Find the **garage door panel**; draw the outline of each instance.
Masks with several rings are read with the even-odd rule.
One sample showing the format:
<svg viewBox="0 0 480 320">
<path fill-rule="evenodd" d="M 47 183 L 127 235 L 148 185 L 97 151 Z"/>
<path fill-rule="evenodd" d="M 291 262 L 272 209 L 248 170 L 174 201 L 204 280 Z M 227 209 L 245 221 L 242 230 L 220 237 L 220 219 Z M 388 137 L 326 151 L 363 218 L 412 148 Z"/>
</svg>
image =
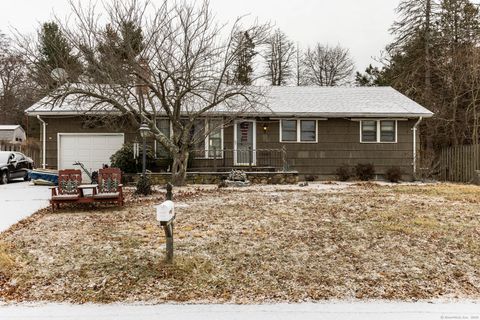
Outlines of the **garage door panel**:
<svg viewBox="0 0 480 320">
<path fill-rule="evenodd" d="M 59 143 L 59 150 L 58 169 L 69 169 L 74 168 L 73 163 L 79 160 L 90 171 L 96 171 L 101 168 L 104 163 L 110 165 L 110 159 L 111 155 L 121 148 L 124 142 L 124 136 L 120 134 L 116 135 L 94 134 L 83 135 L 81 134 L 64 135 L 60 134 Z M 83 179 L 88 182 L 88 177 L 83 173 Z"/>
</svg>

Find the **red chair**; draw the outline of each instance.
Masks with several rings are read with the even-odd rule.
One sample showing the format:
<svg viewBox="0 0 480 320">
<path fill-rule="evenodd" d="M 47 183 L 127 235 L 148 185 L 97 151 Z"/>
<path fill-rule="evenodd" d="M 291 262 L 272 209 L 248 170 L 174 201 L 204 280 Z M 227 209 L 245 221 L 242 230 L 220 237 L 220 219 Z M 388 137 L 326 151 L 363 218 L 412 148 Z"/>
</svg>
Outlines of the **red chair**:
<svg viewBox="0 0 480 320">
<path fill-rule="evenodd" d="M 59 208 L 61 203 L 72 203 L 77 202 L 80 198 L 80 191 L 78 188 L 82 182 L 82 175 L 80 170 L 68 169 L 70 170 L 59 170 L 58 179 L 58 186 L 51 188 L 52 192 L 50 203 L 52 207 L 52 211 Z"/>
<path fill-rule="evenodd" d="M 123 190 L 123 185 L 121 184 L 122 178 L 122 174 L 120 168 L 107 168 L 103 169 L 100 169 L 98 173 L 98 186 L 96 191 L 93 196 L 94 202 L 116 202 L 122 206 L 124 205 Z"/>
</svg>

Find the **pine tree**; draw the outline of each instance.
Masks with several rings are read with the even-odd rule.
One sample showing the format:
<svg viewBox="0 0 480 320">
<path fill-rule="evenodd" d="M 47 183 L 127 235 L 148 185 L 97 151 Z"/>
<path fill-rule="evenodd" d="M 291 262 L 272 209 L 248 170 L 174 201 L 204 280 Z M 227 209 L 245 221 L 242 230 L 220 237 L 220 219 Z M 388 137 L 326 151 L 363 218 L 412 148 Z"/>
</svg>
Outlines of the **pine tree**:
<svg viewBox="0 0 480 320">
<path fill-rule="evenodd" d="M 140 54 L 144 48 L 142 29 L 131 21 L 126 21 L 116 28 L 109 24 L 105 28 L 101 35 L 101 39 L 94 51 L 90 48 L 83 47 L 82 51 L 87 61 L 87 74 L 97 82 L 102 82 L 111 80 L 128 82 L 134 80 L 126 77 L 125 68 L 131 68 L 135 66 L 129 65 L 133 60 L 138 62 Z M 117 67 L 122 65 L 122 69 Z"/>
<path fill-rule="evenodd" d="M 431 98 L 432 86 L 431 80 L 432 76 L 432 63 L 431 59 L 432 51 L 432 27 L 435 21 L 437 4 L 436 0 L 402 0 L 396 11 L 400 16 L 400 20 L 395 22 L 391 30 L 396 37 L 395 41 L 390 47 L 391 50 L 397 50 L 396 54 L 399 54 L 398 50 L 410 45 L 418 40 L 424 45 L 421 48 L 423 52 L 418 55 L 422 58 L 424 87 L 423 93 L 425 102 Z"/>
<path fill-rule="evenodd" d="M 378 67 L 374 67 L 370 64 L 365 70 L 365 73 L 356 72 L 355 80 L 356 86 L 365 86 L 369 87 L 378 86 L 385 86 L 390 85 L 388 81 L 385 77 L 382 69 L 381 71 Z"/>
<path fill-rule="evenodd" d="M 248 32 L 241 32 L 237 34 L 235 41 L 235 50 L 237 51 L 237 55 L 236 60 L 234 64 L 233 77 L 231 83 L 239 85 L 251 85 L 252 83 L 253 65 L 252 67 L 253 58 L 258 54 L 255 50 L 255 45 L 253 41 Z"/>
<path fill-rule="evenodd" d="M 39 36 L 39 45 L 38 43 L 39 59 L 34 68 L 34 77 L 37 83 L 49 90 L 58 85 L 63 81 L 75 81 L 82 72 L 82 67 L 77 57 L 72 54 L 72 50 L 67 40 L 58 26 L 55 22 L 43 23 Z M 53 79 L 51 76 L 51 71 L 58 68 L 64 69 L 69 79 Z"/>
</svg>

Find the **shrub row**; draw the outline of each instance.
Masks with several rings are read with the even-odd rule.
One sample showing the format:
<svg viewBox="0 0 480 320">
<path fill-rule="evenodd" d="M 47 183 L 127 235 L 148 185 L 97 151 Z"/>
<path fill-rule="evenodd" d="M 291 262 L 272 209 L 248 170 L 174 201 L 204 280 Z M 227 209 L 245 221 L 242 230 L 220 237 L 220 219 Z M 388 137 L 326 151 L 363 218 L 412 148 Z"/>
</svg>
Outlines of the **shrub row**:
<svg viewBox="0 0 480 320">
<path fill-rule="evenodd" d="M 373 163 L 368 163 L 364 164 L 360 163 L 353 168 L 351 168 L 345 164 L 341 166 L 336 169 L 336 174 L 339 181 L 346 181 L 354 177 L 362 181 L 368 181 L 373 179 L 375 175 L 375 169 Z M 399 167 L 390 167 L 385 173 L 385 177 L 388 181 L 396 183 L 400 181 L 403 173 Z"/>
</svg>

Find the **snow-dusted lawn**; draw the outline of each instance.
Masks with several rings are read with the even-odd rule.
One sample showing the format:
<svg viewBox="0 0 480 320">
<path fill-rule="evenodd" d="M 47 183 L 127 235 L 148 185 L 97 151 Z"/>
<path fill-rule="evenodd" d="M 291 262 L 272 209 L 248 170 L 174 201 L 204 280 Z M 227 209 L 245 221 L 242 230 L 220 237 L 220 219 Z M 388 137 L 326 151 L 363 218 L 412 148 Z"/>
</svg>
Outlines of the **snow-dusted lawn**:
<svg viewBox="0 0 480 320">
<path fill-rule="evenodd" d="M 4 231 L 14 224 L 39 210 L 48 206 L 51 192 L 48 187 L 42 186 L 35 186 L 29 182 L 24 182 L 21 180 L 16 180 L 4 185 L 0 185 L 0 232 Z"/>
<path fill-rule="evenodd" d="M 124 209 L 109 206 L 66 208 L 54 213 L 44 210 L 21 225 L 0 235 L 4 256 L 10 257 L 13 262 L 0 278 L 0 297 L 20 301 L 40 300 L 82 302 L 147 301 L 151 302 L 246 303 L 321 301 L 327 299 L 373 299 L 406 300 L 445 298 L 480 298 L 480 242 L 480 187 L 446 184 L 422 185 L 332 184 L 313 184 L 304 188 L 296 186 L 257 186 L 240 189 L 218 189 L 214 187 L 192 187 L 173 190 L 178 204 L 175 231 L 175 264 L 164 264 L 164 234 L 155 222 L 152 205 L 162 201 L 163 193 L 147 199 L 130 198 Z"/>
</svg>

